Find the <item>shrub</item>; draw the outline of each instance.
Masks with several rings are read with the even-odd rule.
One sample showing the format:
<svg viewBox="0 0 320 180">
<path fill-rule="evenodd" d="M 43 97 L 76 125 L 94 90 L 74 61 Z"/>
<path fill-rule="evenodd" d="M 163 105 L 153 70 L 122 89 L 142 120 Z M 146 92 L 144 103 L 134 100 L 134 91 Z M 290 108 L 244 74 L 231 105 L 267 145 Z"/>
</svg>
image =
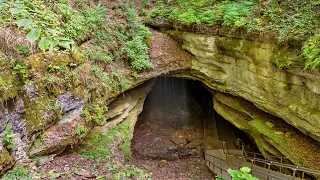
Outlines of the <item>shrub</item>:
<svg viewBox="0 0 320 180">
<path fill-rule="evenodd" d="M 2 178 L 5 180 L 17 180 L 26 179 L 30 179 L 33 177 L 29 176 L 29 172 L 30 174 L 29 170 L 21 166 L 19 166 L 13 169 L 14 170 L 9 170 L 7 174 Z"/>
<path fill-rule="evenodd" d="M 143 39 L 141 36 L 137 36 L 132 40 L 127 42 L 126 44 L 125 51 L 130 59 L 132 68 L 138 71 L 146 70 L 154 68 L 151 62 L 149 60 L 148 50 L 148 46 L 144 43 L 143 44 Z"/>
<path fill-rule="evenodd" d="M 317 34 L 312 37 L 306 42 L 305 43 L 302 49 L 303 55 L 306 58 L 305 69 L 309 69 L 308 68 L 312 69 L 316 68 L 320 66 L 320 34 Z"/>
<path fill-rule="evenodd" d="M 236 170 L 228 169 L 227 172 L 231 175 L 232 179 L 233 180 L 258 180 L 257 178 L 252 176 L 250 173 L 251 169 L 247 167 L 243 167 L 241 168 L 239 169 L 241 170 Z"/>
<path fill-rule="evenodd" d="M 7 122 L 5 126 L 5 130 L 2 132 L 2 136 L 3 136 L 2 142 L 6 148 L 10 150 L 11 149 L 14 147 L 14 142 L 13 133 L 14 133 L 12 129 L 11 130 L 12 126 L 11 124 Z"/>
</svg>

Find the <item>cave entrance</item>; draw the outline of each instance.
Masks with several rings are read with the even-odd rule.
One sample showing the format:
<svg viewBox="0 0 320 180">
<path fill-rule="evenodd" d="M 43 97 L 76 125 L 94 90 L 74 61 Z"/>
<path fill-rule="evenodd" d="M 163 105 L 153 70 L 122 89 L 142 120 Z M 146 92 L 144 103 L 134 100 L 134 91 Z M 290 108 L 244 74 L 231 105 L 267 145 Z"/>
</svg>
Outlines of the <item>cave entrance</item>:
<svg viewBox="0 0 320 180">
<path fill-rule="evenodd" d="M 204 150 L 209 149 L 219 149 L 219 139 L 226 140 L 229 146 L 233 146 L 233 142 L 239 137 L 242 139 L 247 139 L 246 135 L 240 130 L 235 127 L 216 113 L 213 109 L 213 99 L 212 94 L 201 82 L 191 80 L 169 77 L 159 77 L 146 99 L 142 113 L 139 116 L 135 128 L 131 148 L 133 156 L 144 159 L 161 159 L 172 160 L 193 157 L 203 157 Z"/>
</svg>

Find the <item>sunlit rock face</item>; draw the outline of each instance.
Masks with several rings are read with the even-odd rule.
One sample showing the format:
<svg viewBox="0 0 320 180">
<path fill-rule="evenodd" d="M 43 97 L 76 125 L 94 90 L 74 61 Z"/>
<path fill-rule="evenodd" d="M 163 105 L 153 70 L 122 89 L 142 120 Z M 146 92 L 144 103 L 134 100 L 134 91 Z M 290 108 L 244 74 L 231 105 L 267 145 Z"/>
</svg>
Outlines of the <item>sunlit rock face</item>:
<svg viewBox="0 0 320 180">
<path fill-rule="evenodd" d="M 287 69 L 277 69 L 274 64 L 275 60 L 284 61 L 290 59 L 299 59 L 299 48 L 282 48 L 274 43 L 258 42 L 224 36 L 212 36 L 198 33 L 178 32 L 167 32 L 167 34 L 153 31 L 152 44 L 150 48 L 151 61 L 154 65 L 154 70 L 143 73 L 136 79 L 127 74 L 124 78 L 129 82 L 118 90 L 99 87 L 94 90 L 88 90 L 86 78 L 93 67 L 89 64 L 81 62 L 79 66 L 74 71 L 80 78 L 73 82 L 72 88 L 68 91 L 64 88 L 44 87 L 41 78 L 44 72 L 31 71 L 36 68 L 29 69 L 35 80 L 32 86 L 24 86 L 21 92 L 17 91 L 17 77 L 13 76 L 6 57 L 0 54 L 2 61 L 0 62 L 1 78 L 7 81 L 10 86 L 4 91 L 0 88 L 1 113 L 0 131 L 2 134 L 5 120 L 12 124 L 17 146 L 14 152 L 10 152 L 4 147 L 0 149 L 1 157 L 5 157 L 0 163 L 4 168 L 0 170 L 0 174 L 10 167 L 19 159 L 26 159 L 32 156 L 43 156 L 49 154 L 57 154 L 70 144 L 75 143 L 79 137 L 75 136 L 78 125 L 86 125 L 80 114 L 86 107 L 89 95 L 98 99 L 108 105 L 117 97 L 125 91 L 133 88 L 145 81 L 164 74 L 172 76 L 199 80 L 212 90 L 239 97 L 251 103 L 253 107 L 284 121 L 302 132 L 301 136 L 315 139 L 310 143 L 316 146 L 316 141 L 320 142 L 320 113 L 319 109 L 320 77 L 318 71 L 308 72 L 298 68 Z M 260 137 L 261 147 L 270 147 L 275 155 L 287 154 L 280 149 L 283 148 L 261 136 L 262 132 L 256 131 L 255 137 Z M 110 109 L 110 113 L 114 113 L 113 117 L 123 113 Z M 6 102 L 15 99 L 14 106 L 10 107 Z M 64 107 L 61 113 L 54 112 L 62 106 Z M 250 126 L 245 125 L 240 128 L 246 131 Z M 140 107 L 135 116 L 141 112 L 143 101 Z M 277 127 L 277 120 L 272 123 Z M 86 127 L 89 131 L 93 126 Z M 42 57 L 38 57 L 40 63 Z M 98 85 L 103 83 L 96 81 Z"/>
<path fill-rule="evenodd" d="M 272 43 L 263 43 L 244 40 L 233 38 L 222 37 L 191 33 L 174 33 L 174 36 L 179 37 L 183 44 L 183 48 L 192 53 L 195 57 L 192 61 L 192 68 L 191 72 L 179 75 L 186 77 L 195 77 L 213 89 L 241 97 L 251 102 L 260 109 L 281 118 L 301 131 L 320 142 L 320 127 L 319 123 L 320 119 L 320 77 L 318 71 L 310 73 L 299 68 L 295 68 L 288 70 L 276 68 L 272 62 L 279 59 L 293 58 L 298 57 L 299 50 L 295 49 L 284 49 Z"/>
</svg>

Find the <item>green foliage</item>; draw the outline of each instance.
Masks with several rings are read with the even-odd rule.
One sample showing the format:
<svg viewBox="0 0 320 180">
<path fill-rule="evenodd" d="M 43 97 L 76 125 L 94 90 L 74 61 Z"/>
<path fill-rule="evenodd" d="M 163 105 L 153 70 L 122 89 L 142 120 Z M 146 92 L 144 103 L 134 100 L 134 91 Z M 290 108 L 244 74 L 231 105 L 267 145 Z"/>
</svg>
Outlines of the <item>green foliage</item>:
<svg viewBox="0 0 320 180">
<path fill-rule="evenodd" d="M 104 125 L 106 122 L 107 118 L 105 117 L 105 113 L 107 113 L 108 109 L 109 108 L 102 103 L 95 103 L 97 104 L 89 105 L 87 106 L 85 110 L 83 110 L 82 115 L 86 120 L 88 122 L 93 121 L 97 124 L 100 125 Z"/>
<path fill-rule="evenodd" d="M 152 179 L 150 178 L 152 174 L 150 173 L 146 173 L 142 170 L 132 165 L 123 165 L 120 163 L 112 163 L 108 162 L 110 163 L 105 164 L 105 168 L 112 172 L 112 178 L 105 176 L 105 178 L 102 176 L 96 178 L 99 179 L 112 179 L 116 180 L 129 179 L 148 180 Z"/>
<path fill-rule="evenodd" d="M 89 159 L 100 160 L 104 160 L 111 157 L 113 154 L 109 146 L 113 141 L 113 137 L 109 135 L 108 136 L 103 133 L 96 133 L 94 134 L 89 134 L 87 138 L 87 140 L 89 140 L 92 148 L 85 148 L 81 149 L 80 154 L 82 156 Z"/>
<path fill-rule="evenodd" d="M 71 49 L 71 47 L 74 43 L 74 41 L 68 38 L 64 37 L 60 30 L 60 27 L 62 23 L 59 19 L 59 15 L 52 11 L 44 1 L 38 0 L 27 0 L 23 1 L 4 1 L 0 2 L 0 11 L 2 12 L 0 15 L 0 25 L 5 25 L 7 24 L 16 25 L 27 33 L 26 38 L 30 43 L 33 43 L 40 39 L 38 46 L 41 50 L 46 51 L 48 50 L 52 52 L 52 51 L 62 49 Z"/>
<path fill-rule="evenodd" d="M 232 179 L 233 180 L 258 180 L 257 178 L 252 176 L 250 173 L 251 169 L 247 167 L 243 167 L 241 168 L 239 169 L 241 170 L 236 170 L 228 169 L 227 172 L 231 175 Z"/>
<path fill-rule="evenodd" d="M 215 180 L 226 180 L 226 178 L 225 178 L 221 175 L 216 175 L 215 178 Z"/>
<path fill-rule="evenodd" d="M 82 125 L 79 125 L 78 123 L 77 128 L 74 133 L 76 135 L 80 137 L 81 138 L 82 138 L 87 134 L 88 130 L 87 128 Z"/>
<path fill-rule="evenodd" d="M 176 0 L 175 3 L 178 6 L 172 7 L 164 3 L 159 3 L 154 11 L 150 15 L 151 17 L 160 16 L 165 17 L 178 22 L 186 25 L 190 25 L 194 23 L 205 23 L 209 25 L 220 24 L 227 26 L 244 27 L 250 14 L 257 2 L 253 0 L 245 1 L 225 1 L 214 3 L 212 1 L 208 0 L 192 1 Z"/>
<path fill-rule="evenodd" d="M 127 161 L 131 159 L 131 148 L 130 127 L 130 121 L 126 121 L 119 124 L 110 130 L 109 134 L 112 135 L 112 134 L 115 135 L 117 133 L 121 133 L 122 145 L 121 143 L 120 147 L 122 151 L 123 156 L 124 155 L 125 160 L 127 160 Z"/>
<path fill-rule="evenodd" d="M 152 69 L 153 67 L 149 59 L 148 51 L 151 40 L 151 33 L 148 28 L 140 24 L 140 19 L 137 12 L 134 2 L 127 0 L 118 0 L 114 10 L 119 18 L 124 18 L 127 22 L 124 24 L 116 24 L 112 22 L 108 23 L 107 29 L 109 29 L 107 33 L 101 33 L 97 34 L 99 38 L 97 39 L 99 44 L 109 44 L 109 51 L 107 52 L 109 57 L 113 57 L 116 59 L 123 59 L 124 56 L 129 62 L 133 70 L 137 72 L 137 73 L 142 71 Z M 144 0 L 143 5 L 147 6 L 148 2 Z M 105 47 L 97 48 L 98 49 L 105 49 Z M 90 55 L 90 51 L 86 54 Z"/>
<path fill-rule="evenodd" d="M 213 1 L 209 0 L 173 0 L 168 3 L 162 2 L 158 2 L 156 6 L 146 19 L 151 22 L 153 18 L 158 16 L 166 18 L 172 21 L 176 24 L 176 28 L 182 27 L 181 25 L 187 25 L 204 23 L 210 26 L 214 25 L 218 25 L 230 27 L 234 30 L 241 28 L 249 32 L 253 31 L 262 34 L 268 33 L 275 34 L 279 42 L 283 42 L 291 40 L 302 40 L 310 37 L 308 41 L 303 45 L 302 53 L 306 60 L 305 65 L 305 69 L 318 67 L 320 63 L 319 56 L 319 35 L 315 34 L 315 29 L 320 29 L 319 12 L 318 10 L 319 4 L 311 0 L 302 0 L 294 3 L 289 0 L 280 1 L 240 0 L 232 0 L 234 1 L 224 0 Z M 290 66 L 296 63 L 294 59 L 292 62 L 282 62 L 275 60 L 275 64 L 280 68 L 285 68 Z"/>
<path fill-rule="evenodd" d="M 13 169 L 14 170 L 9 170 L 7 173 L 3 178 L 3 180 L 15 180 L 28 179 L 32 179 L 32 177 L 28 174 L 30 173 L 29 170 L 21 166 L 19 166 Z"/>
<path fill-rule="evenodd" d="M 320 34 L 316 34 L 313 36 L 306 42 L 305 43 L 302 49 L 303 55 L 306 58 L 305 69 L 312 69 L 316 68 L 320 66 Z"/>
<path fill-rule="evenodd" d="M 2 135 L 3 137 L 2 142 L 7 149 L 11 150 L 14 146 L 14 140 L 13 135 L 14 131 L 12 129 L 11 130 L 12 126 L 10 123 L 6 122 L 4 132 L 3 130 Z"/>
<path fill-rule="evenodd" d="M 132 41 L 128 41 L 126 45 L 125 51 L 130 59 L 131 59 L 131 65 L 135 70 L 140 71 L 146 69 L 152 69 L 153 67 L 151 63 L 149 61 L 148 50 L 148 46 L 145 44 L 143 42 L 141 37 L 135 37 Z"/>
<path fill-rule="evenodd" d="M 24 79 L 26 79 L 28 76 L 28 71 L 26 65 L 18 64 L 16 64 L 16 66 L 14 68 L 13 74 L 18 74 Z"/>
<path fill-rule="evenodd" d="M 88 30 L 88 24 L 85 17 L 79 12 L 80 11 L 75 10 L 67 4 L 63 3 L 56 3 L 55 6 L 54 11 L 58 14 L 62 15 L 64 23 L 62 26 L 62 30 L 66 37 L 73 39 L 82 39 L 86 34 Z"/>
<path fill-rule="evenodd" d="M 7 89 L 6 87 L 6 83 L 2 78 L 1 76 L 0 78 L 0 91 L 3 91 Z"/>
</svg>

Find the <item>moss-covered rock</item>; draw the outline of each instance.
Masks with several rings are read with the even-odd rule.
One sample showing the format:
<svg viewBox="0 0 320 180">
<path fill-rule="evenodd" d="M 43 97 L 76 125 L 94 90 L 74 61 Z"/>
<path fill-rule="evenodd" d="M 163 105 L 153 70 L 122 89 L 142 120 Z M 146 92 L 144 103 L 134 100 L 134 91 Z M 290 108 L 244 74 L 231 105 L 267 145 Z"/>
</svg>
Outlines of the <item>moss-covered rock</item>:
<svg viewBox="0 0 320 180">
<path fill-rule="evenodd" d="M 254 140 L 261 152 L 266 155 L 285 156 L 292 162 L 297 165 L 304 165 L 318 169 L 320 168 L 319 164 L 305 163 L 303 159 L 316 160 L 320 157 L 320 153 L 318 150 L 320 147 L 320 143 L 304 134 L 288 124 L 284 121 L 270 114 L 264 112 L 256 107 L 251 103 L 241 98 L 230 95 L 217 92 L 214 96 L 214 109 L 227 120 L 250 135 Z"/>
<path fill-rule="evenodd" d="M 0 50 L 0 102 L 12 98 L 16 97 L 18 94 L 19 88 L 19 84 L 20 86 L 19 80 L 17 76 L 13 74 L 13 65 L 9 57 L 8 57 L 3 53 Z"/>
<path fill-rule="evenodd" d="M 79 65 L 80 64 L 84 63 L 84 61 L 81 57 L 75 56 L 70 55 L 72 54 L 62 53 L 38 53 L 30 56 L 26 59 L 26 63 L 29 68 L 29 72 L 31 76 L 39 76 L 49 72 L 52 68 L 59 67 L 67 66 L 74 67 Z"/>
<path fill-rule="evenodd" d="M 86 157 L 92 158 L 94 159 L 102 157 L 103 158 L 110 157 L 116 155 L 123 157 L 123 160 L 129 160 L 131 157 L 131 140 L 133 136 L 134 127 L 138 117 L 142 110 L 145 99 L 148 93 L 151 89 L 154 83 L 154 79 L 147 82 L 125 93 L 124 96 L 120 96 L 109 105 L 109 112 L 105 116 L 110 119 L 107 121 L 105 125 L 95 127 L 89 131 L 88 135 L 83 140 L 81 144 L 77 149 L 76 152 Z"/>
<path fill-rule="evenodd" d="M 4 173 L 4 172 L 12 167 L 15 163 L 15 162 L 14 158 L 10 156 L 9 152 L 5 149 L 4 148 L 2 145 L 2 143 L 0 143 L 0 175 Z"/>
<path fill-rule="evenodd" d="M 289 70 L 276 68 L 274 64 L 276 61 L 283 62 L 290 59 L 296 59 L 298 64 L 300 62 L 299 49 L 282 47 L 276 44 L 270 43 L 264 43 L 239 39 L 184 32 L 169 32 L 175 37 L 183 41 L 183 47 L 196 57 L 192 60 L 192 71 L 184 73 L 180 76 L 194 78 L 200 80 L 209 87 L 216 90 L 229 93 L 243 98 L 251 102 L 264 111 L 276 115 L 306 134 L 320 142 L 320 128 L 319 124 L 320 114 L 318 110 L 320 107 L 320 77 L 318 71 L 308 72 L 302 71 L 302 68 L 293 68 Z"/>
</svg>

